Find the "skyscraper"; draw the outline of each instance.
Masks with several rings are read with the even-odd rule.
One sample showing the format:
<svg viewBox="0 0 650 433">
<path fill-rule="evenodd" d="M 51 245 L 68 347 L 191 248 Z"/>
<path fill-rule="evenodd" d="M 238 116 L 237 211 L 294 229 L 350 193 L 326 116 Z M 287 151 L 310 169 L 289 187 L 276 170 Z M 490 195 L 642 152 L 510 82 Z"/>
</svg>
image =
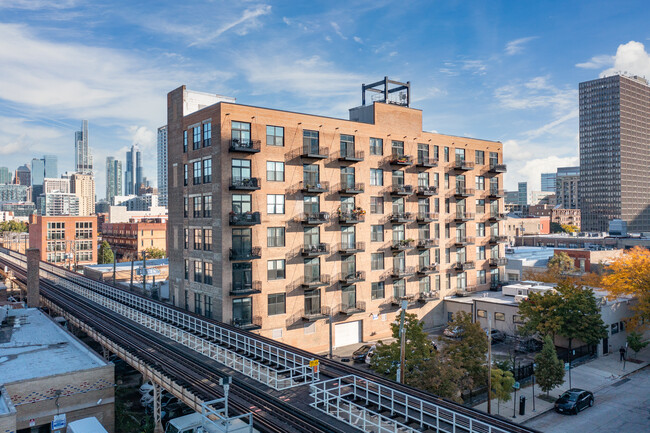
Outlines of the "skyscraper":
<svg viewBox="0 0 650 433">
<path fill-rule="evenodd" d="M 12 175 L 8 167 L 0 167 L 0 184 L 10 184 L 12 181 Z"/>
<path fill-rule="evenodd" d="M 75 172 L 86 174 L 92 174 L 93 167 L 92 156 L 88 144 L 88 121 L 83 119 L 81 130 L 76 132 L 75 133 Z"/>
<path fill-rule="evenodd" d="M 580 175 L 580 167 L 561 167 L 557 169 L 556 182 L 556 201 L 558 206 L 563 209 L 578 209 L 578 187 Z"/>
<path fill-rule="evenodd" d="M 646 174 L 650 163 L 650 87 L 645 79 L 635 76 L 616 75 L 580 83 L 579 88 L 579 109 L 580 161 L 579 206 L 581 210 L 582 229 L 586 231 L 607 231 L 609 220 L 618 219 L 625 221 L 630 232 L 650 232 L 650 177 Z"/>
<path fill-rule="evenodd" d="M 526 206 L 528 203 L 528 195 L 527 182 L 518 182 L 518 200 L 517 204 L 520 206 Z"/>
<path fill-rule="evenodd" d="M 167 182 L 168 172 L 167 165 L 168 161 L 167 154 L 167 126 L 165 126 L 158 128 L 157 145 L 157 177 L 159 200 L 160 206 L 166 207 L 168 206 L 167 195 L 167 188 L 168 180 Z"/>
<path fill-rule="evenodd" d="M 58 159 L 56 155 L 44 155 L 43 159 L 44 161 L 45 174 L 44 178 L 55 178 L 59 176 L 58 169 Z"/>
<path fill-rule="evenodd" d="M 133 145 L 130 151 L 127 151 L 125 181 L 125 195 L 137 195 L 139 191 L 142 180 L 142 176 L 141 153 L 137 145 Z"/>
<path fill-rule="evenodd" d="M 79 199 L 79 216 L 88 216 L 95 213 L 95 183 L 94 176 L 90 174 L 73 173 L 70 180 L 71 192 L 75 194 Z"/>
<path fill-rule="evenodd" d="M 43 179 L 45 178 L 45 163 L 43 159 L 33 158 L 31 164 L 31 183 L 34 188 L 33 190 L 33 194 L 36 198 L 42 192 Z"/>
<path fill-rule="evenodd" d="M 106 157 L 106 199 L 111 205 L 113 197 L 122 195 L 122 165 L 121 161 L 117 160 L 113 157 Z"/>
<path fill-rule="evenodd" d="M 556 192 L 556 173 L 541 173 L 541 191 L 546 192 Z"/>
<path fill-rule="evenodd" d="M 25 165 L 18 167 L 16 170 L 14 178 L 14 183 L 17 184 L 29 186 L 31 185 L 31 171 L 29 167 L 25 163 Z"/>
</svg>

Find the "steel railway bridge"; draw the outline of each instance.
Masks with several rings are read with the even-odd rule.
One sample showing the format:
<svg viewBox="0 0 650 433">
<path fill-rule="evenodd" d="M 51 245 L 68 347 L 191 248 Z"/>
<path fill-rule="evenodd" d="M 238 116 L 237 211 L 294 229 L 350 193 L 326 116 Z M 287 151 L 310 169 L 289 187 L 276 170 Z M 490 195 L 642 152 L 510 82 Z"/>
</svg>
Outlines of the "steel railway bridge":
<svg viewBox="0 0 650 433">
<path fill-rule="evenodd" d="M 80 275 L 49 263 L 39 262 L 40 303 L 60 315 L 93 338 L 106 350 L 116 354 L 154 383 L 156 396 L 154 416 L 158 426 L 160 422 L 160 389 L 165 389 L 199 413 L 204 406 L 223 413 L 221 404 L 224 395 L 218 379 L 232 376 L 228 416 L 237 421 L 237 426 L 264 432 L 355 432 L 394 433 L 425 432 L 448 433 L 530 433 L 535 431 L 416 389 L 323 357 L 239 329 Z M 0 263 L 15 284 L 27 290 L 27 257 L 16 252 L 0 248 Z M 222 431 L 235 431 L 232 425 Z"/>
</svg>

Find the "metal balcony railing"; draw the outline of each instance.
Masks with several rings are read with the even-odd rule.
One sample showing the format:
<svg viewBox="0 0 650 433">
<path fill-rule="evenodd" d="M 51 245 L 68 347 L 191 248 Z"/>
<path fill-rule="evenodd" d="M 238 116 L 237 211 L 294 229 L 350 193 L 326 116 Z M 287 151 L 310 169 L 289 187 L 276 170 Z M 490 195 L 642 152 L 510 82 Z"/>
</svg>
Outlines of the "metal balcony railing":
<svg viewBox="0 0 650 433">
<path fill-rule="evenodd" d="M 468 221 L 474 219 L 474 214 L 469 212 L 457 211 L 454 217 L 454 220 L 459 221 Z"/>
<path fill-rule="evenodd" d="M 318 307 L 320 308 L 315 308 L 308 310 L 303 310 L 301 313 L 302 319 L 306 321 L 314 321 L 326 318 L 331 315 L 331 307 Z"/>
<path fill-rule="evenodd" d="M 455 188 L 454 192 L 454 196 L 459 197 L 469 197 L 475 194 L 475 190 L 472 188 L 468 188 L 464 186 L 458 184 Z"/>
<path fill-rule="evenodd" d="M 345 242 L 338 245 L 338 249 L 339 253 L 344 254 L 352 254 L 365 251 L 365 242 Z"/>
<path fill-rule="evenodd" d="M 391 214 L 390 221 L 393 223 L 403 223 L 410 222 L 415 220 L 415 218 L 413 214 L 409 212 L 398 212 Z"/>
<path fill-rule="evenodd" d="M 432 213 L 420 212 L 422 213 L 418 213 L 416 219 L 420 222 L 432 222 L 437 220 L 438 218 L 438 214 L 436 213 Z"/>
<path fill-rule="evenodd" d="M 261 186 L 260 178 L 251 177 L 246 178 L 231 178 L 229 190 L 259 190 Z"/>
<path fill-rule="evenodd" d="M 475 243 L 475 238 L 466 236 L 456 236 L 454 243 L 457 246 L 463 246 L 470 245 Z"/>
<path fill-rule="evenodd" d="M 508 260 L 506 260 L 508 259 L 504 257 L 502 258 L 490 258 L 489 261 L 489 266 L 494 267 L 503 266 L 507 265 Z"/>
<path fill-rule="evenodd" d="M 254 317 L 240 318 L 234 318 L 231 320 L 231 324 L 236 327 L 243 329 L 249 330 L 254 329 L 260 329 L 262 326 L 262 319 L 259 315 Z"/>
<path fill-rule="evenodd" d="M 402 302 L 402 301 L 406 300 L 407 301 L 407 305 L 410 305 L 415 299 L 415 295 L 411 294 L 403 294 L 405 295 L 398 296 L 394 296 L 390 298 L 390 304 L 397 306 L 401 306 Z"/>
<path fill-rule="evenodd" d="M 323 193 L 329 191 L 329 182 L 325 181 L 321 181 L 315 180 L 311 181 L 301 181 L 298 188 L 304 192 L 311 193 Z"/>
<path fill-rule="evenodd" d="M 494 221 L 498 221 L 505 220 L 506 218 L 506 214 L 497 212 L 490 212 L 489 219 Z"/>
<path fill-rule="evenodd" d="M 365 281 L 366 277 L 365 271 L 356 271 L 351 273 L 343 273 L 339 274 L 338 279 L 342 284 L 347 285 L 353 284 L 359 282 Z"/>
<path fill-rule="evenodd" d="M 343 182 L 339 185 L 338 191 L 342 194 L 360 194 L 364 192 L 365 188 L 365 183 Z"/>
<path fill-rule="evenodd" d="M 413 194 L 413 187 L 410 185 L 393 185 L 391 189 L 391 194 L 394 195 L 409 195 Z"/>
<path fill-rule="evenodd" d="M 230 260 L 246 260 L 261 259 L 261 247 L 252 247 L 250 248 L 231 248 L 229 256 Z"/>
<path fill-rule="evenodd" d="M 432 158 L 420 156 L 418 156 L 417 160 L 416 165 L 420 167 L 427 167 L 425 168 L 435 167 L 438 165 L 438 161 L 436 158 Z"/>
<path fill-rule="evenodd" d="M 394 278 L 403 278 L 409 276 L 411 276 L 415 274 L 415 268 L 411 266 L 407 267 L 402 267 L 392 268 L 391 272 L 391 276 Z"/>
<path fill-rule="evenodd" d="M 340 314 L 344 314 L 349 315 L 354 314 L 361 313 L 366 311 L 366 303 L 362 301 L 357 301 L 353 303 L 343 303 L 338 305 L 336 309 Z"/>
<path fill-rule="evenodd" d="M 364 159 L 364 152 L 362 151 L 355 151 L 351 149 L 347 150 L 346 150 L 339 152 L 338 156 L 338 160 L 343 161 L 352 162 L 356 162 L 363 161 Z"/>
<path fill-rule="evenodd" d="M 418 301 L 423 302 L 427 302 L 439 299 L 440 295 L 439 291 L 426 291 L 424 292 L 420 292 L 418 295 Z"/>
<path fill-rule="evenodd" d="M 301 157 L 305 158 L 320 159 L 325 159 L 329 157 L 329 148 L 321 147 L 320 146 L 317 148 L 313 146 L 303 146 L 301 154 Z"/>
<path fill-rule="evenodd" d="M 419 266 L 418 269 L 417 273 L 423 275 L 431 274 L 434 273 L 438 271 L 438 265 L 434 263 L 429 265 Z"/>
<path fill-rule="evenodd" d="M 438 188 L 434 186 L 418 186 L 417 191 L 417 195 L 422 196 L 431 196 L 437 194 L 437 192 Z"/>
<path fill-rule="evenodd" d="M 488 192 L 488 197 L 501 198 L 505 197 L 506 195 L 505 190 L 500 189 L 491 187 Z"/>
<path fill-rule="evenodd" d="M 305 275 L 302 280 L 302 286 L 307 287 L 318 287 L 325 286 L 330 284 L 330 276 L 328 275 L 321 274 L 316 276 L 310 275 Z"/>
<path fill-rule="evenodd" d="M 413 240 L 409 239 L 405 239 L 407 240 L 396 240 L 392 241 L 391 248 L 393 250 L 405 250 L 413 247 Z"/>
<path fill-rule="evenodd" d="M 304 213 L 300 215 L 300 220 L 303 224 L 310 225 L 317 225 L 329 222 L 330 220 L 330 214 L 326 212 L 317 212 L 315 213 Z"/>
<path fill-rule="evenodd" d="M 339 223 L 344 224 L 353 224 L 360 223 L 365 221 L 365 210 L 359 208 L 349 211 L 339 211 L 337 212 Z"/>
<path fill-rule="evenodd" d="M 507 171 L 507 166 L 504 164 L 499 164 L 493 161 L 490 161 L 489 168 L 488 172 L 495 173 L 506 173 Z"/>
<path fill-rule="evenodd" d="M 262 285 L 261 281 L 254 281 L 250 282 L 245 282 L 231 283 L 231 287 L 230 294 L 232 296 L 240 296 L 261 293 Z"/>
<path fill-rule="evenodd" d="M 475 263 L 471 261 L 466 261 L 464 262 L 456 262 L 453 267 L 457 271 L 463 271 L 468 270 L 475 269 Z"/>
<path fill-rule="evenodd" d="M 231 212 L 229 215 L 229 221 L 230 225 L 235 226 L 247 226 L 259 224 L 261 223 L 261 217 L 260 212 L 253 212 L 239 213 Z"/>
<path fill-rule="evenodd" d="M 395 165 L 405 166 L 409 166 L 413 164 L 413 157 L 410 155 L 402 155 L 392 154 L 389 159 L 390 164 Z"/>
<path fill-rule="evenodd" d="M 417 241 L 417 248 L 420 249 L 425 249 L 434 248 L 436 245 L 437 247 L 438 239 L 433 238 L 431 239 L 421 239 Z"/>
<path fill-rule="evenodd" d="M 474 162 L 471 162 L 464 159 L 456 159 L 453 163 L 453 168 L 456 170 L 465 171 L 472 170 L 475 166 Z"/>
<path fill-rule="evenodd" d="M 504 243 L 508 241 L 507 236 L 493 235 L 491 235 L 488 240 L 489 243 L 491 244 Z"/>
<path fill-rule="evenodd" d="M 260 152 L 261 148 L 261 140 L 249 140 L 233 139 L 230 141 L 229 152 L 238 152 L 255 153 Z"/>
<path fill-rule="evenodd" d="M 323 243 L 317 243 L 319 244 L 306 245 L 301 249 L 301 253 L 303 256 L 312 257 L 328 254 L 330 251 L 329 244 Z"/>
</svg>

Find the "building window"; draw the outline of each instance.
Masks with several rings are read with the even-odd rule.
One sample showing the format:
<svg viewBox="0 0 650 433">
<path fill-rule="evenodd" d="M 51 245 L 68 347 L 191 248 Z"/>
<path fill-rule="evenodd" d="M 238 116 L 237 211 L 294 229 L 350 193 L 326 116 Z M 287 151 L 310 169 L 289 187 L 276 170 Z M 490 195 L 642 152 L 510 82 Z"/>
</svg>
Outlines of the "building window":
<svg viewBox="0 0 650 433">
<path fill-rule="evenodd" d="M 377 138 L 370 138 L 370 154 L 373 155 L 383 155 L 383 139 Z"/>
<path fill-rule="evenodd" d="M 201 145 L 201 126 L 197 126 L 193 128 L 193 150 L 195 150 L 200 149 Z"/>
<path fill-rule="evenodd" d="M 371 186 L 383 186 L 383 170 L 381 169 L 375 169 L 371 168 L 370 171 L 370 182 Z"/>
<path fill-rule="evenodd" d="M 252 211 L 252 199 L 250 195 L 240 194 L 233 194 L 232 199 L 232 211 L 236 214 L 241 214 Z"/>
<path fill-rule="evenodd" d="M 285 227 L 268 227 L 267 230 L 267 247 L 285 247 Z"/>
<path fill-rule="evenodd" d="M 196 218 L 200 218 L 201 216 L 201 203 L 202 197 L 200 196 L 196 196 L 194 197 L 193 198 L 193 217 Z"/>
<path fill-rule="evenodd" d="M 382 225 L 372 225 L 371 228 L 371 242 L 383 242 L 384 240 L 384 226 Z"/>
<path fill-rule="evenodd" d="M 204 280 L 204 284 L 208 284 L 211 285 L 213 280 L 213 264 L 210 262 L 204 262 L 203 266 Z"/>
<path fill-rule="evenodd" d="M 485 318 L 487 317 L 487 313 L 486 310 L 482 310 L 478 309 L 477 312 L 477 317 L 481 318 Z"/>
<path fill-rule="evenodd" d="M 404 142 L 402 141 L 392 141 L 391 146 L 391 154 L 397 156 L 402 156 L 405 154 L 404 151 Z"/>
<path fill-rule="evenodd" d="M 207 147 L 211 146 L 211 135 L 212 137 L 211 130 L 211 123 L 208 122 L 203 124 L 203 147 Z"/>
<path fill-rule="evenodd" d="M 204 301 L 205 307 L 205 317 L 210 318 L 212 317 L 212 310 L 211 306 L 212 304 L 212 299 L 210 296 L 204 295 L 205 303 Z"/>
<path fill-rule="evenodd" d="M 207 218 L 211 218 L 212 206 L 212 196 L 210 195 L 208 196 L 203 196 L 203 217 Z"/>
<path fill-rule="evenodd" d="M 184 164 L 184 186 L 187 186 L 188 184 L 189 173 L 188 165 L 186 164 Z"/>
<path fill-rule="evenodd" d="M 619 331 L 619 324 L 617 323 L 615 323 L 610 325 L 611 331 L 611 335 L 617 334 Z"/>
<path fill-rule="evenodd" d="M 477 283 L 480 284 L 486 284 L 486 274 L 485 270 L 480 270 L 478 271 L 477 272 Z"/>
<path fill-rule="evenodd" d="M 276 126 L 266 126 L 266 144 L 273 146 L 284 146 L 284 128 Z"/>
<path fill-rule="evenodd" d="M 499 312 L 495 312 L 494 316 L 496 321 L 505 321 L 505 313 Z"/>
<path fill-rule="evenodd" d="M 523 324 L 524 322 L 522 316 L 518 315 L 513 315 L 513 323 L 518 324 Z"/>
<path fill-rule="evenodd" d="M 279 293 L 277 294 L 268 294 L 268 316 L 283 314 L 287 313 L 286 312 L 286 293 Z"/>
<path fill-rule="evenodd" d="M 189 230 L 190 229 L 186 228 L 184 230 L 184 249 L 188 249 L 189 247 Z"/>
<path fill-rule="evenodd" d="M 195 261 L 193 262 L 194 268 L 194 281 L 197 282 L 201 283 L 202 281 L 202 263 L 199 261 Z"/>
<path fill-rule="evenodd" d="M 371 298 L 372 300 L 383 299 L 385 296 L 385 291 L 384 282 L 373 282 L 371 286 Z"/>
<path fill-rule="evenodd" d="M 211 251 L 212 243 L 212 229 L 204 229 L 203 232 L 203 249 L 206 251 Z"/>
<path fill-rule="evenodd" d="M 183 198 L 184 202 L 184 206 L 183 210 L 184 218 L 187 218 L 189 214 L 189 200 L 188 196 Z"/>
<path fill-rule="evenodd" d="M 185 310 L 189 310 L 189 293 L 186 289 L 184 292 L 184 306 Z"/>
<path fill-rule="evenodd" d="M 194 229 L 194 249 L 197 250 L 201 250 L 202 248 L 202 230 L 200 229 Z"/>
<path fill-rule="evenodd" d="M 195 313 L 197 314 L 201 314 L 201 294 L 195 292 L 194 294 L 195 308 Z"/>
<path fill-rule="evenodd" d="M 187 130 L 184 130 L 183 133 L 183 153 L 187 153 L 188 149 L 188 134 Z"/>
<path fill-rule="evenodd" d="M 285 259 L 280 259 L 278 260 L 269 260 L 267 263 L 267 279 L 272 280 L 285 279 Z"/>
<path fill-rule="evenodd" d="M 303 152 L 313 154 L 319 154 L 319 135 L 318 131 L 304 130 L 303 133 Z"/>
<path fill-rule="evenodd" d="M 212 177 L 212 160 L 210 159 L 206 159 L 204 160 L 203 161 L 203 183 L 211 183 Z"/>
<path fill-rule="evenodd" d="M 238 143 L 242 145 L 249 145 L 251 141 L 251 127 L 250 123 L 239 122 L 237 121 L 232 121 L 231 126 L 231 137 L 233 143 Z"/>
<path fill-rule="evenodd" d="M 482 176 L 476 176 L 475 178 L 475 182 L 476 190 L 485 190 L 485 178 Z"/>
<path fill-rule="evenodd" d="M 444 154 L 443 152 L 444 158 L 444 162 L 449 162 L 449 147 L 445 146 L 443 150 Z"/>
<path fill-rule="evenodd" d="M 370 200 L 370 213 L 373 214 L 383 214 L 384 212 L 384 201 L 383 197 L 371 197 Z"/>
<path fill-rule="evenodd" d="M 267 214 L 284 214 L 285 212 L 284 207 L 285 203 L 285 199 L 284 195 L 280 194 L 268 194 L 267 197 Z"/>
<path fill-rule="evenodd" d="M 371 270 L 383 270 L 384 268 L 384 254 L 382 253 L 372 253 L 371 256 Z"/>
<path fill-rule="evenodd" d="M 285 180 L 284 175 L 284 162 L 266 161 L 267 172 L 267 176 L 266 181 L 272 181 L 282 182 Z"/>
<path fill-rule="evenodd" d="M 475 153 L 475 164 L 480 165 L 484 165 L 485 163 L 484 159 L 485 155 L 485 152 L 481 150 L 476 150 Z"/>
<path fill-rule="evenodd" d="M 189 266 L 189 259 L 185 259 L 184 262 L 184 278 L 185 280 L 189 280 L 189 275 L 190 271 Z"/>
<path fill-rule="evenodd" d="M 198 161 L 193 163 L 193 185 L 197 185 L 201 183 L 201 161 Z"/>
</svg>

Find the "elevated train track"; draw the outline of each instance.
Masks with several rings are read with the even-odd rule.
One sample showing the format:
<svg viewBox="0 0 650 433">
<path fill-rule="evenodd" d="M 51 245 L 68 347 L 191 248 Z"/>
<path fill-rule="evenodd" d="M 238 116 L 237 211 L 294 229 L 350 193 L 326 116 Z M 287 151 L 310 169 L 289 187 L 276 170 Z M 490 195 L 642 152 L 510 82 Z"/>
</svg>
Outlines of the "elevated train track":
<svg viewBox="0 0 650 433">
<path fill-rule="evenodd" d="M 141 325 L 130 323 L 106 308 L 97 317 L 87 312 L 99 308 L 78 293 L 72 294 L 61 286 L 73 287 L 77 290 L 91 291 L 116 303 L 122 304 L 152 318 L 174 326 L 182 331 L 230 349 L 243 356 L 250 357 L 262 365 L 273 367 L 282 373 L 277 376 L 284 380 L 256 388 L 256 393 L 284 395 L 279 390 L 284 390 L 285 395 L 293 396 L 293 405 L 310 397 L 299 387 L 306 382 L 315 383 L 321 379 L 329 380 L 336 379 L 345 384 L 363 382 L 372 385 L 376 395 L 392 396 L 401 395 L 400 400 L 393 401 L 391 405 L 412 405 L 408 398 L 422 401 L 432 408 L 427 415 L 429 419 L 436 418 L 438 422 L 420 422 L 419 429 L 416 425 L 412 431 L 421 431 L 498 433 L 502 432 L 529 433 L 535 431 L 510 422 L 458 404 L 406 385 L 396 383 L 379 376 L 282 343 L 241 330 L 233 326 L 199 316 L 176 307 L 152 300 L 110 285 L 91 280 L 68 270 L 46 263 L 41 263 L 41 279 L 44 298 L 51 299 L 56 296 L 58 305 L 71 313 L 82 304 L 88 309 L 84 320 L 104 320 L 104 327 L 109 321 L 114 328 L 122 329 L 125 335 L 113 335 L 114 339 L 126 338 L 127 328 L 139 335 L 131 338 L 148 338 L 133 347 L 156 347 L 155 354 L 148 354 L 152 363 L 158 355 L 169 364 L 159 367 L 172 371 L 179 377 L 195 378 L 198 393 L 206 393 L 205 398 L 213 398 L 221 392 L 214 387 L 217 378 L 226 375 L 213 366 L 214 361 L 204 357 L 176 341 L 169 340 L 162 336 L 152 336 L 150 330 Z M 297 431 L 352 431 L 350 427 L 332 418 L 327 421 L 327 426 L 319 426 L 317 421 L 327 417 L 305 409 L 304 416 L 312 421 L 302 430 L 300 426 Z M 18 278 L 24 278 L 26 263 L 24 255 L 0 249 L 0 262 L 11 266 Z M 262 396 L 248 395 L 245 399 L 260 411 L 277 411 L 269 402 L 256 404 Z M 182 370 L 184 366 L 175 361 L 179 356 L 193 359 L 198 356 L 196 368 L 191 374 Z M 286 430 L 276 430 L 258 413 L 255 420 L 261 426 L 263 431 L 290 431 Z M 319 375 L 313 372 L 305 363 L 316 358 L 320 364 Z M 250 387 L 249 380 L 237 379 L 237 388 Z M 290 407 L 289 412 L 295 412 L 294 407 L 274 396 L 279 401 Z M 376 410 L 381 411 L 387 408 L 378 407 L 375 401 Z M 132 340 L 124 339 L 125 343 L 134 344 Z M 278 415 L 282 413 L 286 409 L 277 409 Z M 397 428 L 384 431 L 401 431 Z M 147 331 L 147 336 L 143 337 L 143 330 Z M 420 420 L 427 418 L 421 414 Z"/>
</svg>

